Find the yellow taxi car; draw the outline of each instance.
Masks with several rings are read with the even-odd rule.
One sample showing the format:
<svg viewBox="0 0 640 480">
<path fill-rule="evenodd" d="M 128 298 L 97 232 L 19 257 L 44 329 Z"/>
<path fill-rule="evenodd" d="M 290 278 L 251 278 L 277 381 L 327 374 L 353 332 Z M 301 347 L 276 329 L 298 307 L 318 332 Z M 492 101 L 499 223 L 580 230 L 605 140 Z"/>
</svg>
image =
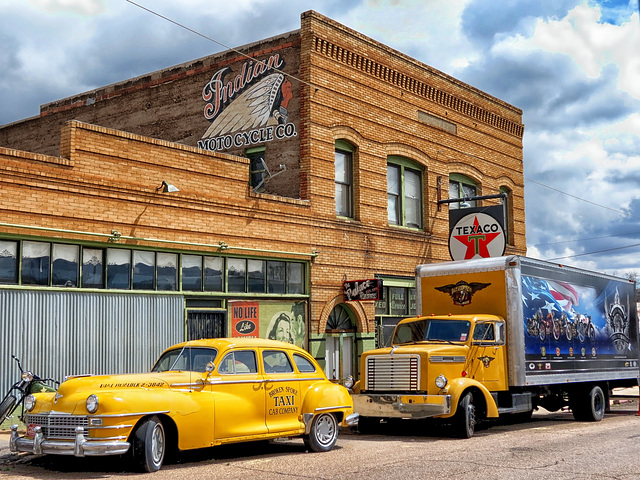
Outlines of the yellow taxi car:
<svg viewBox="0 0 640 480">
<path fill-rule="evenodd" d="M 32 452 L 36 454 L 73 455 L 77 457 L 127 454 L 141 471 L 159 471 L 168 452 L 214 446 L 228 443 L 300 436 L 311 451 L 328 451 L 335 445 L 340 426 L 356 425 L 358 419 L 348 390 L 343 386 L 330 382 L 316 361 L 307 351 L 290 344 L 266 339 L 222 338 L 184 342 L 163 351 L 150 373 L 100 376 L 79 376 L 67 378 L 55 392 L 36 393 L 26 397 L 23 421 L 27 427 L 26 435 L 19 435 L 17 425 L 12 426 L 10 448 L 12 452 Z"/>
</svg>

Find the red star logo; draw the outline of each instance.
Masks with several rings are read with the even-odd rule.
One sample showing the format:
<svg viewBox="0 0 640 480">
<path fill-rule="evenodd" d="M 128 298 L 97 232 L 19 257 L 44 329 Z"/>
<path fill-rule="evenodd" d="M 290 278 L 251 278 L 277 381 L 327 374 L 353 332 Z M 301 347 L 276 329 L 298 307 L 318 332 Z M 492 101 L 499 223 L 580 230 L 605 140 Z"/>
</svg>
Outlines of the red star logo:
<svg viewBox="0 0 640 480">
<path fill-rule="evenodd" d="M 454 238 L 464 244 L 467 248 L 464 259 L 471 259 L 478 255 L 484 258 L 490 257 L 488 249 L 488 244 L 501 234 L 499 233 L 483 233 L 480 226 L 476 215 L 473 225 L 472 233 L 466 235 L 454 236 Z"/>
</svg>

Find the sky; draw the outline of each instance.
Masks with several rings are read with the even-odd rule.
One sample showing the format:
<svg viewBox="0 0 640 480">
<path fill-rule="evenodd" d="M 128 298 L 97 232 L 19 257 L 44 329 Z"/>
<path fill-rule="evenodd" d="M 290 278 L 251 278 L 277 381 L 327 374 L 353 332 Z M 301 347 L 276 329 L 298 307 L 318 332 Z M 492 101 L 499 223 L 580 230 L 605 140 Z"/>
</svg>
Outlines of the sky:
<svg viewBox="0 0 640 480">
<path fill-rule="evenodd" d="M 640 26 L 638 0 L 273 0 L 179 0 L 0 0 L 0 125 L 38 115 L 39 105 L 300 28 L 300 13 L 314 10 L 523 110 L 526 229 L 528 256 L 618 275 L 640 276 Z M 190 29 L 185 29 L 148 11 L 149 9 Z"/>
</svg>

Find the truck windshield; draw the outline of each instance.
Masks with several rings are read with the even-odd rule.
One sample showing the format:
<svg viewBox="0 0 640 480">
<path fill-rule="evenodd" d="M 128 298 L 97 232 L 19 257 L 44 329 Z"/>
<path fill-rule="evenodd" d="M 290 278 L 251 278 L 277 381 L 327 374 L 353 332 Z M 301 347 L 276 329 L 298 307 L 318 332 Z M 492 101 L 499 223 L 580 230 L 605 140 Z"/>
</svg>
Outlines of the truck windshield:
<svg viewBox="0 0 640 480">
<path fill-rule="evenodd" d="M 470 325 L 470 321 L 438 319 L 423 319 L 418 321 L 398 325 L 394 334 L 393 344 L 400 344 L 425 341 L 465 342 L 469 336 Z"/>
</svg>

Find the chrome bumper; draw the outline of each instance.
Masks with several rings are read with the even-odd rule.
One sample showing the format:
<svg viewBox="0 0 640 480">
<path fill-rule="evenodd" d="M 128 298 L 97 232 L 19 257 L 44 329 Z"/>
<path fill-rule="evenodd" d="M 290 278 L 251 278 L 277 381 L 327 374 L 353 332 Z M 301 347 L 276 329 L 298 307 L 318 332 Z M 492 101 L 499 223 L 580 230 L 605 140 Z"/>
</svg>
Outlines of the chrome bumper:
<svg viewBox="0 0 640 480">
<path fill-rule="evenodd" d="M 17 431 L 18 425 L 11 425 L 10 450 L 12 453 L 27 452 L 39 455 L 46 454 L 69 455 L 73 455 L 77 457 L 92 456 L 119 455 L 126 453 L 131 443 L 117 440 L 93 440 L 85 438 L 83 434 L 84 430 L 82 427 L 77 427 L 74 441 L 54 440 L 49 440 L 45 439 L 40 427 L 35 427 L 35 434 L 34 438 L 30 438 L 20 437 Z"/>
<path fill-rule="evenodd" d="M 407 395 L 355 394 L 352 396 L 354 404 L 354 409 L 363 417 L 402 418 L 426 418 L 441 415 L 449 414 L 451 410 L 451 395 Z"/>
</svg>

